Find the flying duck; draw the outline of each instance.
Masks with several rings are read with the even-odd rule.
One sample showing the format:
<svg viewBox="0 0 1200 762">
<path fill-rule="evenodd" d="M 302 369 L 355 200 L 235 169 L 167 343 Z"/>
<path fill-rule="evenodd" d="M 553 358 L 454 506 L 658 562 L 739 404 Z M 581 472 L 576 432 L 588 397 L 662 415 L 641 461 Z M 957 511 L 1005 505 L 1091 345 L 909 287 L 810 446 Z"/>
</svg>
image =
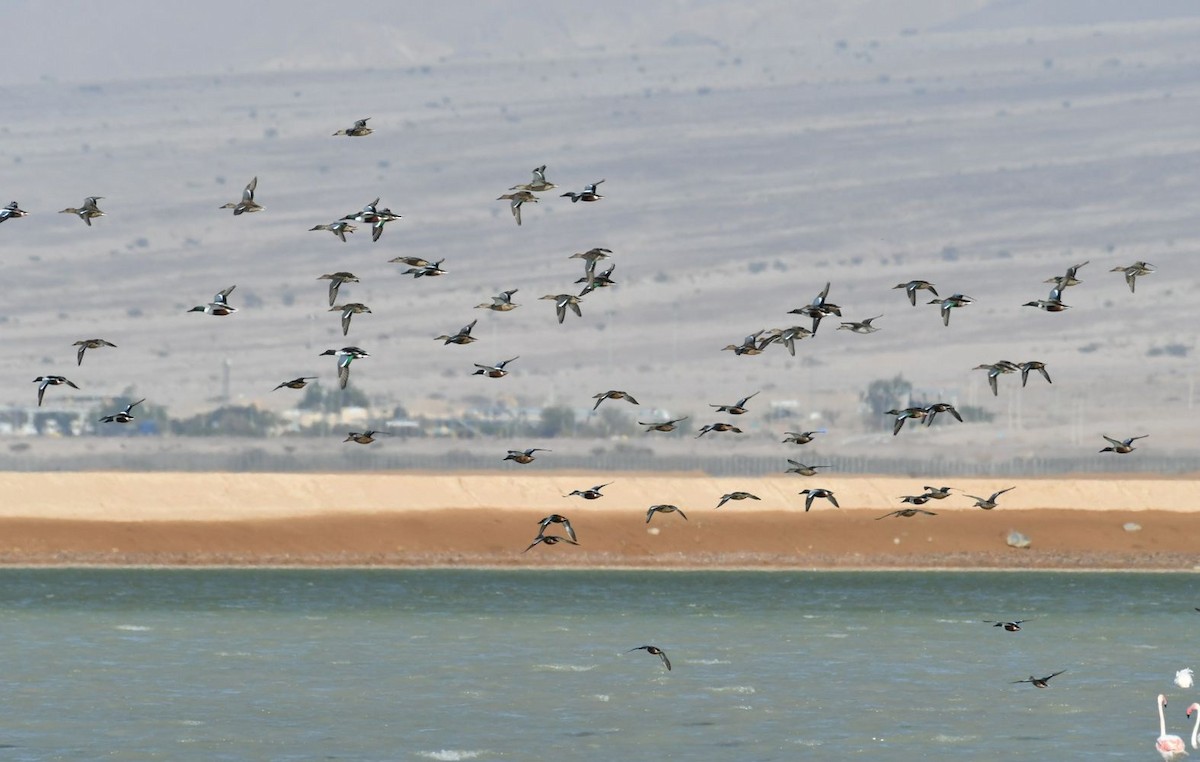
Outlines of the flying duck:
<svg viewBox="0 0 1200 762">
<path fill-rule="evenodd" d="M 501 362 L 494 365 L 485 365 L 474 363 L 476 369 L 472 375 L 484 375 L 490 378 L 502 378 L 510 372 L 506 370 L 505 365 L 519 358 L 519 356 Z"/>
<path fill-rule="evenodd" d="M 340 130 L 334 133 L 333 136 L 345 136 L 358 137 L 365 136 L 372 134 L 373 130 L 365 125 L 370 117 L 356 120 L 352 127 Z"/>
<path fill-rule="evenodd" d="M 805 503 L 805 513 L 811 509 L 814 499 L 821 498 L 826 499 L 836 508 L 840 508 L 835 496 L 831 490 L 823 488 L 804 489 L 799 494 L 803 494 L 807 495 Z"/>
<path fill-rule="evenodd" d="M 508 450 L 506 457 L 502 460 L 511 460 L 519 464 L 528 464 L 535 460 L 533 453 L 541 451 L 550 451 L 543 448 L 531 448 L 524 450 Z"/>
<path fill-rule="evenodd" d="M 228 304 L 228 297 L 236 287 L 236 284 L 218 292 L 210 303 L 193 307 L 187 312 L 202 312 L 205 314 L 216 316 L 227 316 L 237 311 L 237 309 Z"/>
<path fill-rule="evenodd" d="M 142 399 L 128 404 L 122 411 L 114 414 L 101 417 L 98 421 L 108 423 L 127 423 L 131 421 L 136 417 L 132 415 L 132 408 L 146 400 Z"/>
<path fill-rule="evenodd" d="M 328 349 L 318 356 L 334 355 L 337 359 L 338 375 L 340 389 L 345 389 L 347 385 L 349 377 L 351 363 L 356 359 L 370 356 L 368 353 L 356 347 L 351 346 L 340 349 Z"/>
<path fill-rule="evenodd" d="M 657 513 L 677 513 L 685 520 L 687 520 L 686 514 L 676 506 L 671 504 L 660 504 L 650 506 L 646 515 L 646 523 L 648 524 L 652 518 Z"/>
<path fill-rule="evenodd" d="M 646 650 L 649 654 L 659 656 L 662 662 L 669 672 L 671 669 L 671 664 L 666 653 L 662 649 L 652 645 L 646 645 L 630 649 L 629 653 L 638 650 Z"/>
<path fill-rule="evenodd" d="M 65 384 L 72 388 L 79 389 L 77 385 L 61 375 L 50 375 L 48 376 L 40 376 L 34 379 L 33 383 L 39 383 L 38 392 L 38 406 L 41 407 L 45 391 L 48 386 L 55 386 Z"/>
<path fill-rule="evenodd" d="M 587 202 L 591 202 L 598 201 L 604 197 L 597 192 L 597 187 L 606 180 L 602 180 L 586 185 L 583 191 L 579 193 L 570 192 L 562 194 L 560 197 L 569 197 L 573 204 L 580 201 Z"/>
<path fill-rule="evenodd" d="M 330 281 L 329 288 L 329 305 L 333 308 L 341 285 L 345 283 L 356 283 L 360 282 L 358 277 L 349 272 L 344 271 L 340 271 L 330 274 L 324 274 L 318 277 L 318 281 L 324 279 Z"/>
<path fill-rule="evenodd" d="M 77 355 L 77 366 L 81 365 L 84 354 L 87 349 L 97 349 L 103 347 L 111 347 L 116 348 L 116 345 L 103 339 L 88 339 L 74 342 L 72 346 L 78 346 Z"/>
<path fill-rule="evenodd" d="M 244 188 L 241 201 L 236 203 L 232 202 L 227 203 L 220 207 L 222 209 L 232 209 L 235 216 L 245 213 L 249 213 L 261 211 L 264 207 L 254 201 L 254 197 L 257 185 L 257 177 L 254 177 Z"/>
</svg>

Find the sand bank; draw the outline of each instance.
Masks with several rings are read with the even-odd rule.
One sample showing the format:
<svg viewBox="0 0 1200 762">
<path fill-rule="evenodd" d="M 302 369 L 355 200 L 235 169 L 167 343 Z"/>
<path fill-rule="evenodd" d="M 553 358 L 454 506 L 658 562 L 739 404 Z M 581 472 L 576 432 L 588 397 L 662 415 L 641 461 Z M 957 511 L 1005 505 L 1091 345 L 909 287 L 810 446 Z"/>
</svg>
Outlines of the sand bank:
<svg viewBox="0 0 1200 762">
<path fill-rule="evenodd" d="M 994 511 L 982 511 L 961 494 L 923 506 L 939 515 L 878 519 L 901 506 L 898 497 L 922 491 L 917 480 L 890 477 L 792 478 L 721 478 L 684 474 L 571 474 L 525 470 L 489 473 L 381 474 L 3 473 L 0 477 L 6 499 L 0 509 L 0 563 L 396 565 L 728 566 L 815 568 L 877 567 L 1132 568 L 1192 569 L 1200 560 L 1200 512 L 1193 511 L 1200 479 L 1099 479 L 955 480 L 950 486 L 981 497 L 1014 485 Z M 538 533 L 537 520 L 554 512 L 569 516 L 581 545 L 539 546 L 521 553 Z M 836 491 L 841 510 L 818 500 L 807 514 L 799 490 L 819 486 Z M 677 504 L 689 517 L 659 514 L 647 525 L 646 507 L 660 503 Z M 588 501 L 565 494 L 611 480 L 601 499 Z M 723 493 L 744 489 L 761 497 L 714 508 Z M 1006 546 L 1005 537 L 1014 528 L 1030 537 L 1033 546 L 1020 550 Z"/>
</svg>

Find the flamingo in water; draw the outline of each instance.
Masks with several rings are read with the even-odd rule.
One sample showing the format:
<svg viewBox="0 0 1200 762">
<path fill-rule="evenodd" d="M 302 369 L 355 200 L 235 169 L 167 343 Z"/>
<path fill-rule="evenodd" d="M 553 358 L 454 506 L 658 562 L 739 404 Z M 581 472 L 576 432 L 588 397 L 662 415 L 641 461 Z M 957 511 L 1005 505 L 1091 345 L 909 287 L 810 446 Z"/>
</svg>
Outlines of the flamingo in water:
<svg viewBox="0 0 1200 762">
<path fill-rule="evenodd" d="M 1186 747 L 1182 738 L 1176 735 L 1166 734 L 1165 719 L 1163 710 L 1167 702 L 1166 698 L 1163 694 L 1159 694 L 1157 700 L 1160 719 L 1160 735 L 1156 742 L 1156 749 L 1160 754 L 1165 762 L 1171 762 L 1187 755 Z"/>
<path fill-rule="evenodd" d="M 1193 749 L 1200 749 L 1200 742 L 1198 742 L 1198 736 L 1200 736 L 1200 703 L 1193 703 L 1187 708 L 1186 716 L 1190 718 L 1194 710 L 1197 715 L 1196 720 L 1191 737 L 1191 745 Z"/>
</svg>

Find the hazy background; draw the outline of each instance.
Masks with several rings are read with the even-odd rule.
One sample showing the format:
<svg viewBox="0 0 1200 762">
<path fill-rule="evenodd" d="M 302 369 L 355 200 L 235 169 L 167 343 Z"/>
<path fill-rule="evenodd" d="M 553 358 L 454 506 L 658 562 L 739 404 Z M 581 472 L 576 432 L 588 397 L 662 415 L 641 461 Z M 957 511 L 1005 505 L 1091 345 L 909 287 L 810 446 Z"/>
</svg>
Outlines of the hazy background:
<svg viewBox="0 0 1200 762">
<path fill-rule="evenodd" d="M 7 286 L 0 308 L 0 404 L 28 407 L 36 401 L 35 375 L 64 373 L 83 389 L 50 388 L 46 405 L 89 407 L 128 388 L 181 416 L 224 401 L 223 363 L 229 362 L 228 401 L 285 410 L 298 398 L 275 384 L 303 373 L 335 384 L 334 361 L 319 352 L 353 343 L 373 355 L 354 364 L 351 381 L 381 409 L 433 414 L 498 403 L 517 410 L 552 403 L 591 409 L 591 394 L 619 387 L 643 403 L 605 402 L 629 418 L 629 435 L 647 443 L 637 420 L 691 414 L 695 426 L 715 420 L 707 407 L 762 390 L 739 438 L 719 435 L 669 444 L 701 452 L 777 449 L 781 431 L 827 426 L 826 453 L 922 453 L 953 458 L 1095 453 L 1109 436 L 1152 435 L 1131 458 L 1194 451 L 1200 140 L 1200 6 L 1190 2 L 726 2 L 322 3 L 68 3 L 9 0 L 0 27 L 0 204 L 15 198 L 32 216 L 0 225 L 0 268 Z M 859 396 L 871 381 L 901 374 L 924 396 L 987 408 L 996 420 L 891 435 L 888 421 L 864 423 Z M 754 358 L 719 350 L 759 329 L 809 323 L 787 311 L 808 303 L 826 282 L 848 321 L 882 314 L 876 335 L 850 335 L 832 318 L 790 358 L 780 346 Z M 583 268 L 568 255 L 597 245 L 614 250 L 616 287 L 585 296 L 582 316 L 558 325 L 545 295 L 572 289 Z M 366 225 L 346 243 L 308 228 L 356 210 L 375 197 L 401 215 L 373 245 Z M 914 277 L 977 299 L 943 328 L 935 306 L 911 307 L 894 285 Z M 559 188 L 526 209 L 519 229 L 499 195 L 542 163 Z M 318 275 L 338 269 L 359 275 L 340 300 L 370 304 L 344 339 Z M 1042 359 L 1056 382 L 1005 376 L 994 398 L 977 363 Z M 1044 280 L 1088 259 L 1061 315 L 1020 306 L 1049 292 Z M 387 260 L 403 254 L 445 259 L 446 277 L 412 280 Z M 237 217 L 218 209 L 256 175 L 265 212 Z M 219 319 L 184 311 L 234 283 L 235 316 Z M 106 216 L 90 227 L 58 210 L 100 195 Z M 1137 260 L 1159 267 L 1132 295 L 1114 268 Z M 557 194 L 603 178 L 603 202 L 573 205 Z M 432 340 L 477 318 L 477 343 L 461 348 Z M 522 307 L 505 315 L 472 308 L 509 287 Z M 521 356 L 501 381 L 470 376 L 472 365 Z M 73 341 L 96 336 L 118 343 L 75 366 Z M 363 139 L 330 136 L 363 116 L 377 132 Z"/>
</svg>

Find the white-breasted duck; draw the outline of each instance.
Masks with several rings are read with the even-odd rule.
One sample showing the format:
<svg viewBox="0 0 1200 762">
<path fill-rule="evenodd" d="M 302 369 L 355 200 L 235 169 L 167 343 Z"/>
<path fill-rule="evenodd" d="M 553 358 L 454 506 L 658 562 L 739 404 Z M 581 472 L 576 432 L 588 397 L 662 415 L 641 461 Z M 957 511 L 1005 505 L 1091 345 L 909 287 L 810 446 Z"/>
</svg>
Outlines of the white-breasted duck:
<svg viewBox="0 0 1200 762">
<path fill-rule="evenodd" d="M 237 312 L 237 309 L 228 304 L 228 297 L 236 287 L 236 284 L 218 292 L 210 303 L 193 307 L 187 312 L 202 312 L 205 314 L 216 316 L 226 316 Z"/>
<path fill-rule="evenodd" d="M 1021 624 L 1022 624 L 1029 620 L 1013 620 L 1007 621 L 981 620 L 985 623 L 991 624 L 994 627 L 998 627 L 1008 632 L 1017 632 L 1021 630 Z"/>
<path fill-rule="evenodd" d="M 586 500 L 594 500 L 603 497 L 601 490 L 612 483 L 605 483 L 597 485 L 584 490 L 574 490 L 563 497 L 579 496 Z"/>
<path fill-rule="evenodd" d="M 580 201 L 587 202 L 594 202 L 604 198 L 597 190 L 598 186 L 606 180 L 602 179 L 585 186 L 583 191 L 579 193 L 571 192 L 561 194 L 561 197 L 571 198 L 572 204 Z"/>
<path fill-rule="evenodd" d="M 137 405 L 145 401 L 144 397 L 143 399 L 130 403 L 124 407 L 122 411 L 114 414 L 101 417 L 98 421 L 108 423 L 127 423 L 132 421 L 135 417 L 132 413 L 132 409 Z"/>
<path fill-rule="evenodd" d="M 32 381 L 39 384 L 38 391 L 38 407 L 42 405 L 44 394 L 48 386 L 66 385 L 76 389 L 80 389 L 77 385 L 65 377 L 60 375 L 50 375 L 46 376 L 39 376 Z"/>
<path fill-rule="evenodd" d="M 15 219 L 28 216 L 28 212 L 24 210 L 20 209 L 17 201 L 12 201 L 6 206 L 0 209 L 0 223 L 10 219 Z"/>
<path fill-rule="evenodd" d="M 373 129 L 367 127 L 367 123 L 372 117 L 365 118 L 356 120 L 352 127 L 339 130 L 331 135 L 336 136 L 341 136 L 360 137 L 369 135 L 373 133 Z"/>
<path fill-rule="evenodd" d="M 324 351 L 320 356 L 332 355 L 336 357 L 337 363 L 339 384 L 340 388 L 345 389 L 348 382 L 350 371 L 350 365 L 354 360 L 371 356 L 367 352 L 357 347 L 350 346 L 339 349 L 329 349 Z"/>
<path fill-rule="evenodd" d="M 505 368 L 507 364 L 519 358 L 519 356 L 491 365 L 486 365 L 474 363 L 476 369 L 472 375 L 484 375 L 490 378 L 501 378 L 508 375 L 509 371 Z"/>
</svg>

